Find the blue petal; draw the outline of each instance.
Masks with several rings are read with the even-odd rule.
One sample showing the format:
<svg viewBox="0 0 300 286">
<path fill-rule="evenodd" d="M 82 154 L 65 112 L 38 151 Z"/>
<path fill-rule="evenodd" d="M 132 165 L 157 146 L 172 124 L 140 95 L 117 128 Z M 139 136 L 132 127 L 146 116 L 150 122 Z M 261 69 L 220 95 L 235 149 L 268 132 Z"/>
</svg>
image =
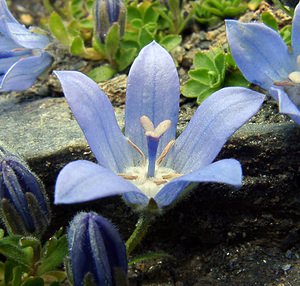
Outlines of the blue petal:
<svg viewBox="0 0 300 286">
<path fill-rule="evenodd" d="M 289 97 L 285 91 L 280 88 L 276 87 L 271 87 L 269 91 L 270 93 L 279 104 L 279 109 L 280 113 L 287 114 L 293 120 L 298 124 L 300 125 L 300 111 L 298 107 L 296 105 Z M 295 96 L 299 96 L 298 94 Z"/>
<path fill-rule="evenodd" d="M 3 37 L 0 33 L 0 49 L 1 53 L 3 51 L 10 51 L 16 49 L 23 48 L 20 46 L 10 39 L 4 36 Z"/>
<path fill-rule="evenodd" d="M 96 83 L 82 73 L 73 71 L 56 71 L 55 73 L 58 77 L 62 85 L 63 90 L 68 103 L 71 108 L 74 115 L 84 133 L 87 140 L 99 164 L 114 171 L 115 173 L 121 172 L 128 166 L 132 166 L 132 153 L 135 152 L 122 133 L 117 123 L 113 109 L 107 97 L 100 89 Z"/>
<path fill-rule="evenodd" d="M 154 198 L 157 203 L 159 207 L 164 207 L 169 205 L 173 203 L 180 195 L 187 185 L 191 182 L 214 182 L 228 184 L 233 185 L 237 187 L 241 186 L 242 182 L 242 171 L 240 163 L 236 160 L 232 159 L 224 159 L 211 164 L 205 167 L 173 180 L 164 187 L 161 190 Z"/>
<path fill-rule="evenodd" d="M 57 179 L 55 189 L 55 204 L 67 204 L 83 202 L 121 194 L 132 191 L 136 192 L 140 192 L 134 185 L 113 173 L 108 169 L 104 168 L 98 164 L 83 160 L 79 160 L 67 164 L 60 172 Z"/>
<path fill-rule="evenodd" d="M 294 55 L 296 56 L 300 55 L 300 4 L 298 4 L 295 9 L 294 13 L 292 29 L 292 47 Z"/>
<path fill-rule="evenodd" d="M 265 96 L 249 89 L 237 87 L 227 87 L 216 92 L 206 99 L 198 108 L 195 114 L 183 132 L 178 138 L 170 153 L 168 154 L 166 166 L 176 170 L 177 172 L 185 174 L 207 165 L 213 161 L 230 136 L 257 112 L 263 102 Z"/>
<path fill-rule="evenodd" d="M 20 45 L 27 48 L 43 48 L 48 45 L 49 41 L 48 37 L 38 34 L 33 33 L 27 29 L 17 21 L 9 11 L 5 0 L 0 0 L 0 16 L 1 14 L 0 23 L 0 33 L 10 38 L 15 42 Z"/>
<path fill-rule="evenodd" d="M 146 138 L 144 135 L 144 131 L 140 123 L 140 117 L 144 115 L 148 116 L 153 122 L 155 127 L 162 121 L 168 119 L 172 121 L 171 128 L 161 137 L 158 149 L 158 154 L 162 151 L 169 141 L 175 138 L 176 132 L 176 127 L 178 119 L 180 90 L 179 89 L 179 81 L 176 68 L 172 58 L 167 51 L 154 41 L 141 50 L 140 55 L 135 59 L 128 76 L 126 101 L 125 124 L 125 135 L 132 141 L 146 154 L 147 148 Z M 136 156 L 137 160 L 140 157 Z"/>
<path fill-rule="evenodd" d="M 124 193 L 123 196 L 122 196 L 126 203 L 136 206 L 145 207 L 148 205 L 149 199 L 146 195 L 141 192 L 126 192 L 128 193 Z"/>
<path fill-rule="evenodd" d="M 2 79 L 0 87 L 0 92 L 9 91 L 20 91 L 25 90 L 32 86 L 39 75 L 48 67 L 49 67 L 52 62 L 52 58 L 49 54 L 44 52 L 39 55 L 25 58 L 21 58 L 9 68 L 5 75 Z"/>
<path fill-rule="evenodd" d="M 271 86 L 274 81 L 281 81 L 288 78 L 288 74 L 296 69 L 296 63 L 290 54 L 288 48 L 278 33 L 272 29 L 263 24 L 257 23 L 250 23 L 246 24 L 233 20 L 226 20 L 226 25 L 227 37 L 230 47 L 232 55 L 237 65 L 247 80 L 264 88 L 267 89 Z"/>
</svg>

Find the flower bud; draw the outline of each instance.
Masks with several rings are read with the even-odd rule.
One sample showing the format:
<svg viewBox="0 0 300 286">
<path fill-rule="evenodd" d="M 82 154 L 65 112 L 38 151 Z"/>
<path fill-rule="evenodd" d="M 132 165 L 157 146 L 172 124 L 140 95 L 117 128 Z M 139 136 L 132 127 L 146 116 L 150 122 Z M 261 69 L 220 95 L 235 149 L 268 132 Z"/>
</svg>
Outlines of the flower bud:
<svg viewBox="0 0 300 286">
<path fill-rule="evenodd" d="M 107 34 L 110 28 L 114 23 L 118 23 L 120 36 L 124 35 L 126 16 L 126 6 L 123 0 L 96 0 L 94 8 L 95 26 L 95 35 L 103 44 Z"/>
<path fill-rule="evenodd" d="M 70 267 L 72 274 L 74 286 L 89 285 L 126 285 L 126 282 L 119 283 L 119 279 L 126 280 L 128 267 L 127 262 L 126 249 L 125 245 L 116 229 L 109 221 L 93 212 L 86 213 L 82 212 L 77 214 L 71 222 L 68 232 L 69 258 Z"/>
<path fill-rule="evenodd" d="M 17 156 L 0 147 L 0 204 L 1 208 L 0 211 L 2 220 L 5 225 L 7 230 L 10 234 L 31 235 L 41 236 L 50 223 L 50 210 L 48 200 L 43 186 L 41 182 L 29 169 L 26 163 L 24 162 Z"/>
</svg>

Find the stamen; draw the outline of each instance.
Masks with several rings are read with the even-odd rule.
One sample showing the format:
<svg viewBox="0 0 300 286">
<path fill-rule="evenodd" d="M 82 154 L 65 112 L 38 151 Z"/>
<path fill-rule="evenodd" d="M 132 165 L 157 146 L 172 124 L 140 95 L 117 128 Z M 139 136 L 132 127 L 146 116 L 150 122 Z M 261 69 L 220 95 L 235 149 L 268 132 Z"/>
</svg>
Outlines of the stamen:
<svg viewBox="0 0 300 286">
<path fill-rule="evenodd" d="M 131 175 L 124 173 L 118 173 L 118 176 L 120 176 L 125 179 L 130 180 L 134 180 L 138 178 L 138 176 L 136 175 Z"/>
<path fill-rule="evenodd" d="M 158 164 L 156 165 L 160 165 L 163 160 L 169 152 L 175 143 L 175 139 L 174 139 L 170 141 L 166 146 L 159 157 L 156 162 Z"/>
<path fill-rule="evenodd" d="M 140 148 L 129 139 L 127 138 L 128 143 L 142 156 L 143 165 L 146 165 L 146 158 L 144 154 Z"/>
<path fill-rule="evenodd" d="M 176 178 L 182 176 L 182 174 L 178 173 L 169 173 L 171 174 L 163 175 L 162 178 L 168 180 Z"/>
<path fill-rule="evenodd" d="M 295 83 L 299 84 L 300 82 L 300 71 L 293 71 L 295 72 L 291 72 L 288 76 L 290 80 L 294 83 Z"/>
<path fill-rule="evenodd" d="M 296 84 L 290 81 L 281 81 L 279 82 L 274 82 L 274 85 L 279 86 L 284 86 L 282 87 L 289 86 L 293 86 Z"/>
<path fill-rule="evenodd" d="M 150 117 L 148 117 L 144 115 L 144 117 L 143 115 L 140 119 L 140 122 L 145 131 L 146 132 L 150 131 L 154 131 L 155 129 L 155 128 L 152 122 L 149 118 Z"/>
<path fill-rule="evenodd" d="M 152 181 L 157 185 L 160 185 L 164 184 L 168 182 L 167 180 L 160 179 L 156 179 Z"/>
</svg>

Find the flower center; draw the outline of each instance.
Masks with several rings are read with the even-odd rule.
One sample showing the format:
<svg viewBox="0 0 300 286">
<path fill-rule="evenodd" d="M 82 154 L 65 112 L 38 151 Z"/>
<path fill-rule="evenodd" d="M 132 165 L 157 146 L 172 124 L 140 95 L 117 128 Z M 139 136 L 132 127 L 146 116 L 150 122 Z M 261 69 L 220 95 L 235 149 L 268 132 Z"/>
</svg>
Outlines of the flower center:
<svg viewBox="0 0 300 286">
<path fill-rule="evenodd" d="M 145 131 L 145 135 L 147 139 L 148 154 L 148 158 L 146 161 L 146 157 L 142 151 L 134 143 L 129 140 L 129 144 L 142 156 L 143 160 L 140 166 L 128 167 L 124 173 L 117 174 L 130 181 L 134 184 L 146 195 L 150 198 L 155 196 L 163 186 L 171 180 L 182 175 L 177 173 L 173 169 L 160 166 L 161 163 L 171 149 L 175 142 L 175 140 L 171 140 L 166 146 L 158 158 L 157 157 L 157 153 L 160 137 L 170 128 L 171 124 L 171 120 L 165 120 L 161 122 L 155 127 L 152 121 L 145 115 L 140 118 L 140 122 L 142 126 Z"/>
<path fill-rule="evenodd" d="M 297 70 L 292 72 L 288 75 L 288 79 L 286 81 L 274 82 L 274 85 L 282 87 L 284 91 L 288 94 L 289 97 L 295 105 L 299 108 L 300 108 L 300 71 Z M 297 64 L 300 69 L 300 55 L 298 55 L 297 58 Z"/>
</svg>

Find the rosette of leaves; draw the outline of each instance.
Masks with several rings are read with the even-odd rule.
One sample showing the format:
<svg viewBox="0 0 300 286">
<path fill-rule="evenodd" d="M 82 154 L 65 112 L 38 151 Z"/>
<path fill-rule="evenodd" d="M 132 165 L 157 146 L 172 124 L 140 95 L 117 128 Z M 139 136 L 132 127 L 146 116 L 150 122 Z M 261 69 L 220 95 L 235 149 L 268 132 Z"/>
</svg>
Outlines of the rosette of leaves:
<svg viewBox="0 0 300 286">
<path fill-rule="evenodd" d="M 188 72 L 189 80 L 181 87 L 181 92 L 185 97 L 192 98 L 197 98 L 197 103 L 200 104 L 209 96 L 216 91 L 223 87 L 230 86 L 242 86 L 246 87 L 250 85 L 237 68 L 230 54 L 225 54 L 222 49 L 217 49 L 206 52 L 202 51 L 194 55 L 193 68 Z"/>
<path fill-rule="evenodd" d="M 53 236 L 43 245 L 42 245 L 40 240 L 34 237 L 27 237 L 16 235 L 4 236 L 4 231 L 0 228 L 0 254 L 6 259 L 1 259 L 0 266 L 0 285 L 21 286 L 41 286 L 45 285 L 54 286 L 59 286 L 62 281 L 66 280 L 66 273 L 59 268 L 62 264 L 67 253 L 67 240 L 65 235 L 62 235 L 62 230 L 59 231 Z"/>
<path fill-rule="evenodd" d="M 246 11 L 248 6 L 246 2 L 247 1 L 239 0 L 201 0 L 198 2 L 196 2 L 195 9 L 195 13 L 194 17 L 199 23 L 210 26 L 215 25 L 221 21 L 226 18 L 234 18 L 242 14 Z"/>
</svg>

